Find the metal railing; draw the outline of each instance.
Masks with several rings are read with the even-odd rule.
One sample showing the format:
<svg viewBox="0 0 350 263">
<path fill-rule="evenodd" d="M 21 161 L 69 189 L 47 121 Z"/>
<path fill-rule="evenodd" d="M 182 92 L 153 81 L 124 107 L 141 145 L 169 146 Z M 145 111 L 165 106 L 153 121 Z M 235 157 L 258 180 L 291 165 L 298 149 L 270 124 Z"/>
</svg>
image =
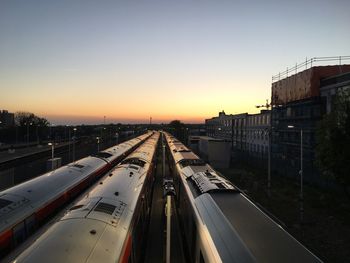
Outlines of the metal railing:
<svg viewBox="0 0 350 263">
<path fill-rule="evenodd" d="M 314 66 L 323 66 L 330 65 L 329 63 L 331 63 L 331 65 L 342 65 L 346 61 L 350 61 L 350 56 L 335 56 L 331 57 L 315 57 L 308 59 L 306 58 L 304 62 L 297 64 L 294 66 L 289 68 L 289 67 L 284 71 L 272 76 L 272 83 L 273 83 L 280 80 L 304 70 L 311 68 Z"/>
</svg>

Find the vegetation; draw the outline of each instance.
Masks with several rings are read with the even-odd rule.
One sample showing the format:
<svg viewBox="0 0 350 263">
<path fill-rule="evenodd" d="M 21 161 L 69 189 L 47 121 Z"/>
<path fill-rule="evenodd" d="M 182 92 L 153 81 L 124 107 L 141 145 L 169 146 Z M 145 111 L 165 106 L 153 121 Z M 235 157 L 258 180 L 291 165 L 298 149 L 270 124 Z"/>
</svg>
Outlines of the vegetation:
<svg viewBox="0 0 350 263">
<path fill-rule="evenodd" d="M 175 137 L 184 142 L 186 141 L 186 125 L 179 120 L 174 120 L 170 122 L 168 126 L 170 133 L 172 133 Z"/>
<path fill-rule="evenodd" d="M 18 126 L 23 127 L 28 125 L 32 125 L 37 126 L 46 127 L 50 125 L 49 121 L 47 119 L 39 117 L 32 113 L 28 112 L 16 112 L 15 115 L 15 124 Z"/>
<path fill-rule="evenodd" d="M 180 120 L 174 120 L 169 123 L 169 127 L 176 129 L 180 129 L 184 127 L 185 127 L 185 123 L 184 125 Z"/>
<path fill-rule="evenodd" d="M 350 141 L 350 93 L 349 89 L 344 91 L 339 91 L 334 102 L 332 112 L 329 114 L 325 115 L 316 132 L 317 140 L 316 155 L 317 163 L 324 176 L 325 176 L 335 179 L 337 183 L 342 186 L 349 199 L 350 197 L 350 193 L 349 189 L 350 185 Z"/>
</svg>

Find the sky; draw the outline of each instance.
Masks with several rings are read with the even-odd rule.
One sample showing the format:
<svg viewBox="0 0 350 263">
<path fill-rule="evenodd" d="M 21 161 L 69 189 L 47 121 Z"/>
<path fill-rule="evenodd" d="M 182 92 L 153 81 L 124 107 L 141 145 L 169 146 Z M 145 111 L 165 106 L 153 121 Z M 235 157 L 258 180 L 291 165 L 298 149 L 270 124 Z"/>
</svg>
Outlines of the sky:
<svg viewBox="0 0 350 263">
<path fill-rule="evenodd" d="M 28 111 L 43 117 L 56 124 L 102 123 L 105 115 L 106 122 L 147 123 L 152 116 L 153 122 L 165 123 L 177 118 L 186 123 L 200 123 L 224 110 L 228 114 L 258 112 L 254 105 L 263 104 L 271 95 L 271 76 L 310 57 L 350 55 L 350 0 L 261 1 L 251 0 L 161 0 L 86 0 L 82 1 L 72 0 L 0 0 L 0 108 L 11 112 Z"/>
</svg>

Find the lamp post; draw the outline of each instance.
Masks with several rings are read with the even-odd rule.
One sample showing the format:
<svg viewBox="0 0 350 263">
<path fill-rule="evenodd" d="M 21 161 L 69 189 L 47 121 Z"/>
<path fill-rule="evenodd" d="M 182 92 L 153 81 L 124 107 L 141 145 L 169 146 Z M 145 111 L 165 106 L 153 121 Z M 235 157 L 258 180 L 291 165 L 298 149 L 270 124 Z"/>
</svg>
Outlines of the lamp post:
<svg viewBox="0 0 350 263">
<path fill-rule="evenodd" d="M 26 125 L 27 123 L 27 147 L 29 147 L 29 125 L 32 125 L 32 123 L 28 123 L 27 121 Z"/>
<path fill-rule="evenodd" d="M 216 138 L 220 138 L 221 134 L 221 132 L 222 128 L 220 127 L 218 127 L 218 130 Z"/>
<path fill-rule="evenodd" d="M 68 146 L 68 161 L 70 161 L 70 154 L 71 140 L 71 130 L 69 126 L 68 128 L 68 137 L 69 141 Z"/>
<path fill-rule="evenodd" d="M 52 171 L 54 168 L 54 161 L 53 163 L 54 155 L 54 143 L 48 143 L 49 146 L 51 146 L 51 157 Z"/>
<path fill-rule="evenodd" d="M 97 152 L 99 152 L 99 149 L 100 137 L 96 137 L 97 143 Z"/>
<path fill-rule="evenodd" d="M 265 108 L 266 110 L 270 110 L 269 119 L 269 128 L 267 129 L 268 137 L 268 169 L 267 188 L 267 192 L 269 199 L 271 196 L 271 149 L 272 123 L 272 101 L 268 102 L 268 98 L 266 101 L 266 104 L 261 105 L 257 105 L 254 107 L 259 108 Z M 271 111 L 270 109 L 271 107 Z"/>
<path fill-rule="evenodd" d="M 119 135 L 116 131 L 115 135 L 116 141 L 116 146 L 118 143 Z"/>
<path fill-rule="evenodd" d="M 73 131 L 74 131 L 73 142 L 73 162 L 75 162 L 75 144 L 76 134 L 77 128 L 74 128 Z"/>
<path fill-rule="evenodd" d="M 299 173 L 300 177 L 300 218 L 301 224 L 303 221 L 304 214 L 303 195 L 303 130 L 304 129 L 300 128 L 300 169 Z M 296 127 L 292 125 L 288 125 L 289 130 L 290 129 L 294 129 Z"/>
<path fill-rule="evenodd" d="M 50 138 L 54 143 L 55 137 L 54 139 L 54 135 L 53 126 L 55 125 L 51 123 L 50 126 Z"/>
<path fill-rule="evenodd" d="M 36 131 L 37 143 L 39 146 L 39 134 L 38 130 L 39 128 L 39 124 L 36 125 Z"/>
<path fill-rule="evenodd" d="M 268 137 L 268 172 L 267 189 L 268 197 L 271 197 L 271 126 L 266 130 Z"/>
</svg>

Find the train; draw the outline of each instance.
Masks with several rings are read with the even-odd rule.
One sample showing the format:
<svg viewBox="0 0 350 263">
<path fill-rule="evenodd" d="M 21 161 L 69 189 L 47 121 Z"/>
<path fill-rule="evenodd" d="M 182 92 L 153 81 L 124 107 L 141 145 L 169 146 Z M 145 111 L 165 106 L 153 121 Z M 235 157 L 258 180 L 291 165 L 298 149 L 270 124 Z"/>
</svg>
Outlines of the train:
<svg viewBox="0 0 350 263">
<path fill-rule="evenodd" d="M 156 132 L 103 178 L 83 197 L 75 203 L 72 207 L 29 247 L 14 260 L 18 263 L 23 262 L 102 262 L 106 263 L 113 262 L 140 262 L 144 256 L 145 238 L 149 219 L 152 196 L 152 187 L 154 180 L 155 156 L 160 133 Z"/>
<path fill-rule="evenodd" d="M 24 241 L 29 236 L 35 232 L 38 227 L 43 224 L 46 220 L 60 209 L 65 204 L 74 198 L 96 180 L 107 172 L 145 141 L 152 133 L 147 133 L 107 149 L 98 153 L 94 156 L 87 157 L 69 164 L 8 189 L 0 192 L 0 255 L 4 255 Z"/>
<path fill-rule="evenodd" d="M 167 151 L 176 193 L 175 202 L 182 234 L 185 253 L 188 262 L 297 262 L 321 262 L 321 260 L 300 243 L 258 207 L 243 193 L 233 184 L 169 133 L 164 133 L 167 144 Z"/>
</svg>

